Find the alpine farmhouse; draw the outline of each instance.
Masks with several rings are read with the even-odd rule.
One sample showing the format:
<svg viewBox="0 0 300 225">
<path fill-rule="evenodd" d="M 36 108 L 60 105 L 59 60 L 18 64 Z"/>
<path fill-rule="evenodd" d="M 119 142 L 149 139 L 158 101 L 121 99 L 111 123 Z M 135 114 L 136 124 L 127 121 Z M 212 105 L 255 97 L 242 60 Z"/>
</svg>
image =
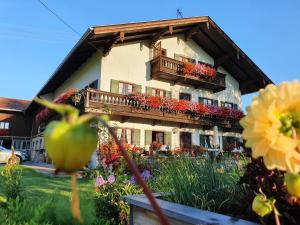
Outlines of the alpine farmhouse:
<svg viewBox="0 0 300 225">
<path fill-rule="evenodd" d="M 231 144 L 236 145 L 241 142 L 241 128 L 238 123 L 241 116 L 241 96 L 257 91 L 272 82 L 264 73 L 222 30 L 209 16 L 197 17 L 103 26 L 90 27 L 37 94 L 37 96 L 53 101 L 71 96 L 68 101 L 80 108 L 83 113 L 88 112 L 102 114 L 109 112 L 110 120 L 109 124 L 114 127 L 118 136 L 122 141 L 132 145 L 144 147 L 148 151 L 153 142 L 159 143 L 162 150 L 171 150 L 182 148 L 189 150 L 194 146 L 202 146 L 209 149 L 214 147 L 212 141 L 213 135 L 217 133 L 218 139 L 218 148 L 222 149 Z M 43 133 L 47 120 L 42 121 L 41 108 L 34 101 L 27 108 L 25 112 L 41 119 L 34 120 L 32 135 L 32 152 L 40 152 L 43 148 Z M 76 94 L 69 92 L 76 89 Z"/>
</svg>

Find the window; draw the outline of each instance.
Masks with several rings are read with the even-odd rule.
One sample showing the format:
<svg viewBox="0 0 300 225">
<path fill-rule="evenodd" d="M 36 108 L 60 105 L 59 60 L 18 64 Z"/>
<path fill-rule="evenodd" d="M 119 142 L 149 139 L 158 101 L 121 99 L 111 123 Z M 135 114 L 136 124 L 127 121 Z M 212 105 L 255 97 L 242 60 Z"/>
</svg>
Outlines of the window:
<svg viewBox="0 0 300 225">
<path fill-rule="evenodd" d="M 166 93 L 166 91 L 164 90 L 153 88 L 152 91 L 152 96 L 154 96 L 165 97 Z"/>
<path fill-rule="evenodd" d="M 180 93 L 179 96 L 180 101 L 181 100 L 185 100 L 190 101 L 191 99 L 191 94 L 185 93 Z"/>
<path fill-rule="evenodd" d="M 7 129 L 5 130 L 9 129 L 9 122 L 0 122 L 0 129 Z"/>
<path fill-rule="evenodd" d="M 161 144 L 164 144 L 164 132 L 154 131 L 152 133 L 152 142 L 154 142 L 154 141 Z"/>
<path fill-rule="evenodd" d="M 199 97 L 199 102 L 204 104 L 207 105 L 213 105 L 218 106 L 218 100 L 215 100 L 207 98 Z"/>
<path fill-rule="evenodd" d="M 117 128 L 117 136 L 119 140 L 123 143 L 132 144 L 133 142 L 133 131 L 132 129 L 124 128 Z"/>
<path fill-rule="evenodd" d="M 196 60 L 195 59 L 184 56 L 177 54 L 175 54 L 174 57 L 175 59 L 181 61 L 185 63 L 189 63 L 196 64 Z"/>
<path fill-rule="evenodd" d="M 233 103 L 227 102 L 221 102 L 221 106 L 224 107 L 235 109 L 238 109 L 238 105 Z"/>
<path fill-rule="evenodd" d="M 214 136 L 212 135 L 200 135 L 200 145 L 206 148 L 214 148 Z M 220 147 L 220 135 L 218 138 L 218 144 Z"/>
<path fill-rule="evenodd" d="M 119 82 L 119 94 L 123 94 L 125 95 L 129 94 L 133 92 L 133 84 L 131 84 L 123 82 Z"/>
</svg>

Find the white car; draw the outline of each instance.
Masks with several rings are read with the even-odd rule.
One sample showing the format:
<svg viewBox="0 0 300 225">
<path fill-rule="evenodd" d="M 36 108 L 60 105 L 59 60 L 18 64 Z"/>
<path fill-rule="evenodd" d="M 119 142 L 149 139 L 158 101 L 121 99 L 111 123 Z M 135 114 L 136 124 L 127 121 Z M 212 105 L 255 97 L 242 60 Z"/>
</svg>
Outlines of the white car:
<svg viewBox="0 0 300 225">
<path fill-rule="evenodd" d="M 11 161 L 12 159 L 12 151 L 9 149 L 7 149 L 2 146 L 0 146 L 0 163 L 6 163 Z M 26 154 L 20 151 L 16 151 L 15 149 L 14 153 L 16 157 L 15 160 L 16 165 L 17 164 L 20 164 L 22 162 L 26 159 Z"/>
</svg>

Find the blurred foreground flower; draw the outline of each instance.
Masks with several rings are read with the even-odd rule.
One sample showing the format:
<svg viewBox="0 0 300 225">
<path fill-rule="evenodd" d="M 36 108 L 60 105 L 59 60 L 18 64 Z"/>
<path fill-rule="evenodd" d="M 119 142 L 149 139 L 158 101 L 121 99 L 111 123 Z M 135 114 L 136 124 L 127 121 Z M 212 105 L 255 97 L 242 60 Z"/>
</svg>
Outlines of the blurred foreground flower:
<svg viewBox="0 0 300 225">
<path fill-rule="evenodd" d="M 285 171 L 296 173 L 300 172 L 300 84 L 297 80 L 289 83 L 285 82 L 277 87 L 272 84 L 268 85 L 265 89 L 259 91 L 259 95 L 253 99 L 250 107 L 247 107 L 247 116 L 242 119 L 240 123 L 244 129 L 243 136 L 246 140 L 246 146 L 252 148 L 252 154 L 253 158 L 263 157 L 266 167 L 271 170 L 276 168 Z"/>
</svg>

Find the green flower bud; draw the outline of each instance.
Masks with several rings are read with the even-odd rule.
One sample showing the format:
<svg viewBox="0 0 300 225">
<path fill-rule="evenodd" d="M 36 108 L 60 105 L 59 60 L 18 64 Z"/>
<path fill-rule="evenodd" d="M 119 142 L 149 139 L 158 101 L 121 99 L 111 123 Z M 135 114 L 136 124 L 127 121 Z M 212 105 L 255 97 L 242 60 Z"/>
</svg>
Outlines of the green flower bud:
<svg viewBox="0 0 300 225">
<path fill-rule="evenodd" d="M 287 187 L 288 192 L 292 195 L 298 198 L 300 198 L 300 176 L 299 174 L 287 173 L 285 175 L 285 180 Z"/>
<path fill-rule="evenodd" d="M 259 194 L 254 198 L 252 205 L 252 207 L 253 211 L 261 217 L 263 217 L 272 213 L 273 209 L 272 204 L 273 203 L 264 196 L 265 195 Z"/>
</svg>

